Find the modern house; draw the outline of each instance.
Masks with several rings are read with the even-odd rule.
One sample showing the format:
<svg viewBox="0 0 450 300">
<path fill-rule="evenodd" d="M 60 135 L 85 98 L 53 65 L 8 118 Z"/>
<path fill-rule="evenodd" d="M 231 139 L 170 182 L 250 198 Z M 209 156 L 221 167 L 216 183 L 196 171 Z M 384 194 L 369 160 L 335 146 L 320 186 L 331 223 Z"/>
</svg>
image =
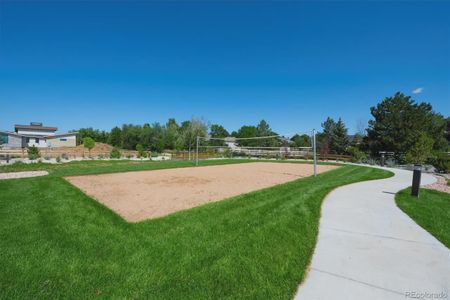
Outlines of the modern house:
<svg viewBox="0 0 450 300">
<path fill-rule="evenodd" d="M 35 122 L 31 122 L 30 125 L 15 125 L 15 129 L 14 132 L 4 131 L 0 131 L 0 145 L 4 148 L 24 148 L 34 146 L 41 148 L 72 147 L 76 147 L 76 132 L 61 134 L 56 134 L 57 128 L 45 126 L 41 123 Z"/>
</svg>

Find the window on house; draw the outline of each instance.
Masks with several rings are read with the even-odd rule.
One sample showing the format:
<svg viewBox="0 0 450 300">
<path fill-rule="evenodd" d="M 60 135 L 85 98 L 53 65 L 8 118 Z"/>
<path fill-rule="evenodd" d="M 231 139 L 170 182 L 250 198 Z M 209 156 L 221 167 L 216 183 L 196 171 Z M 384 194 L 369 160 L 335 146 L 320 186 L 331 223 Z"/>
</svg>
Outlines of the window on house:
<svg viewBox="0 0 450 300">
<path fill-rule="evenodd" d="M 67 139 L 65 138 L 60 138 L 60 141 L 67 141 Z"/>
<path fill-rule="evenodd" d="M 28 136 L 26 139 L 26 143 L 29 143 L 30 142 L 30 138 Z"/>
<path fill-rule="evenodd" d="M 35 138 L 35 143 L 39 143 L 39 138 Z"/>
<path fill-rule="evenodd" d="M 8 135 L 6 134 L 0 134 L 0 144 L 8 144 Z"/>
</svg>

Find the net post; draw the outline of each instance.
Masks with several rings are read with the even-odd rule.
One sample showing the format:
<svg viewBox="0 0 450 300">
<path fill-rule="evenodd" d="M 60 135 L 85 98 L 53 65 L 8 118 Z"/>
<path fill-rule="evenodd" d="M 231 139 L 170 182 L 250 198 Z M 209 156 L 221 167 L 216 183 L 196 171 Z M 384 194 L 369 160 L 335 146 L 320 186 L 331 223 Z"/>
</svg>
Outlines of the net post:
<svg viewBox="0 0 450 300">
<path fill-rule="evenodd" d="M 199 137 L 197 134 L 196 141 L 196 166 L 198 166 L 199 156 Z"/>
<path fill-rule="evenodd" d="M 314 175 L 316 178 L 317 174 L 317 163 L 316 146 L 316 132 L 314 128 L 312 133 L 313 137 L 313 151 L 314 167 Z"/>
</svg>

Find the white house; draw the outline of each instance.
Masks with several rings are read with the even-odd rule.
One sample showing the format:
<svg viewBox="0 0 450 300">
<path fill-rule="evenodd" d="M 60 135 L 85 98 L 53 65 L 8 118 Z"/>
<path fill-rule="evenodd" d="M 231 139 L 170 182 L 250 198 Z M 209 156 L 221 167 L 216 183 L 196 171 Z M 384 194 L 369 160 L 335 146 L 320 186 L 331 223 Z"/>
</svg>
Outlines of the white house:
<svg viewBox="0 0 450 300">
<path fill-rule="evenodd" d="M 76 147 L 76 132 L 61 134 L 56 134 L 57 128 L 45 126 L 41 123 L 35 122 L 31 122 L 30 125 L 15 125 L 15 129 L 14 132 L 10 132 L 6 131 L 0 132 L 0 144 L 6 148 L 24 148 L 34 146 L 41 148 L 52 147 Z"/>
</svg>

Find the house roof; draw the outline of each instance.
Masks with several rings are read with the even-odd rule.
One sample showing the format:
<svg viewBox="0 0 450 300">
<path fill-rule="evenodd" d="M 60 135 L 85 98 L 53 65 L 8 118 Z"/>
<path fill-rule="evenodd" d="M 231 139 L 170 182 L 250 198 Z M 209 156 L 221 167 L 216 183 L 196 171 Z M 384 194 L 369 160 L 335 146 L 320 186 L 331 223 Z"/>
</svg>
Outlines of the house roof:
<svg viewBox="0 0 450 300">
<path fill-rule="evenodd" d="M 17 124 L 16 123 L 15 128 L 16 131 L 20 129 L 29 129 L 33 130 L 48 131 L 57 131 L 57 127 L 50 127 L 35 125 L 21 125 Z"/>
<path fill-rule="evenodd" d="M 79 133 L 77 132 L 70 132 L 72 133 L 59 134 L 48 136 L 44 137 L 48 139 L 63 137 L 76 135 Z"/>
<path fill-rule="evenodd" d="M 21 134 L 15 133 L 17 132 L 4 131 L 0 131 L 0 133 L 4 134 L 11 135 L 19 137 L 27 137 L 34 138 L 49 139 L 62 137 L 69 136 L 77 135 L 78 132 L 74 132 L 62 134 L 51 135 L 47 136 L 39 135 Z"/>
</svg>

